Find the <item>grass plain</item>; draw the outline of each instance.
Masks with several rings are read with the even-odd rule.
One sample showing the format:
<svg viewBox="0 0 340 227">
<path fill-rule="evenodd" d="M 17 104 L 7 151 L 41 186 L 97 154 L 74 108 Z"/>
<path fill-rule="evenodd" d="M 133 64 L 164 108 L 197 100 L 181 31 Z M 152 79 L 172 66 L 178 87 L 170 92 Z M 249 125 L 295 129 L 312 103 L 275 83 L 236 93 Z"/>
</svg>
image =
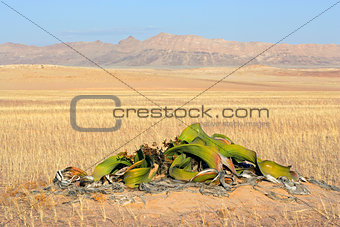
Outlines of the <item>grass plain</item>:
<svg viewBox="0 0 340 227">
<path fill-rule="evenodd" d="M 231 198 L 213 198 L 196 194 L 191 195 L 176 193 L 167 198 L 156 198 L 144 207 L 139 204 L 123 206 L 111 205 L 106 202 L 97 202 L 80 198 L 78 204 L 62 205 L 57 197 L 40 198 L 29 194 L 29 190 L 50 184 L 57 170 L 70 166 L 76 166 L 91 173 L 95 165 L 104 158 L 122 151 L 134 152 L 141 144 L 155 142 L 159 144 L 178 135 L 188 124 L 200 122 L 207 134 L 220 133 L 225 134 L 236 143 L 256 151 L 261 159 L 273 160 L 284 165 L 290 165 L 303 176 L 312 176 L 333 185 L 340 185 L 340 166 L 339 162 L 340 148 L 340 108 L 340 93 L 334 84 L 339 77 L 331 75 L 327 86 L 331 86 L 333 91 L 310 91 L 318 82 L 305 84 L 308 89 L 270 91 L 251 89 L 247 83 L 247 90 L 229 91 L 224 87 L 204 93 L 185 106 L 199 108 L 203 105 L 207 108 L 211 108 L 212 118 L 179 119 L 171 118 L 160 119 L 138 118 L 134 115 L 123 119 L 121 128 L 115 132 L 76 132 L 70 125 L 70 101 L 74 96 L 84 94 L 107 94 L 119 97 L 124 108 L 147 108 L 158 107 L 135 92 L 121 89 L 112 90 L 95 88 L 74 90 L 67 87 L 54 87 L 55 90 L 36 89 L 36 84 L 26 83 L 28 90 L 0 90 L 0 150 L 0 193 L 2 193 L 0 222 L 10 224 L 51 225 L 101 225 L 113 223 L 125 225 L 156 225 L 160 224 L 185 225 L 268 225 L 272 220 L 278 224 L 292 225 L 317 224 L 330 224 L 339 223 L 339 194 L 313 189 L 311 207 L 289 203 L 277 203 L 257 194 L 249 188 L 230 195 Z M 105 100 L 99 101 L 82 100 L 78 106 L 78 124 L 85 127 L 110 127 L 114 122 L 112 115 L 113 103 Z M 199 86 L 194 89 L 184 89 L 176 91 L 172 89 L 144 89 L 142 93 L 152 101 L 163 107 L 175 108 L 182 105 L 197 95 Z M 222 118 L 221 114 L 223 108 L 268 108 L 270 117 Z M 274 82 L 257 82 L 257 86 L 265 87 Z M 203 77 L 196 85 L 209 84 Z M 160 80 L 158 86 L 168 82 Z M 308 76 L 304 81 L 309 81 L 312 77 Z M 20 86 L 26 84 L 23 79 Z M 301 79 L 299 87 L 304 85 Z M 67 78 L 72 82 L 75 78 Z M 14 77 L 14 81 L 21 77 Z M 10 81 L 9 86 L 15 84 Z"/>
</svg>

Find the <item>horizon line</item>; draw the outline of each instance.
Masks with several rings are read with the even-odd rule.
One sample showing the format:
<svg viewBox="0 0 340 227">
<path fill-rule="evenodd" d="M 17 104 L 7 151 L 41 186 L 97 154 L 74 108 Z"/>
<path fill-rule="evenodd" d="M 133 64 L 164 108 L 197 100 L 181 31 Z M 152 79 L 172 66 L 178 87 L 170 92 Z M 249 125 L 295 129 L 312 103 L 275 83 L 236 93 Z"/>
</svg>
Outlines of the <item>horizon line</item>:
<svg viewBox="0 0 340 227">
<path fill-rule="evenodd" d="M 222 40 L 226 42 L 247 43 L 256 43 L 269 44 L 273 44 L 273 42 L 253 41 L 245 41 L 227 40 L 223 38 L 207 38 L 203 36 L 199 35 L 191 34 L 181 35 L 164 32 L 161 32 L 153 36 L 151 36 L 143 40 L 138 39 L 136 38 L 132 35 L 128 35 L 126 38 L 122 39 L 115 43 L 113 42 L 104 42 L 99 39 L 92 41 L 81 41 L 83 40 L 66 42 L 64 43 L 82 43 L 80 42 L 87 43 L 92 43 L 99 42 L 107 44 L 118 45 L 120 41 L 126 40 L 130 38 L 136 39 L 138 41 L 144 42 L 149 39 L 159 36 L 163 35 L 178 36 L 194 36 L 202 38 L 208 40 Z M 19 43 L 8 41 L 9 42 L 0 43 L 0 45 L 9 44 L 16 44 L 28 46 L 42 47 L 46 47 L 51 46 L 62 43 L 58 42 L 52 44 L 44 45 L 39 45 L 23 43 Z M 299 43 L 295 44 L 287 43 L 280 43 L 277 45 L 282 45 L 282 44 L 295 46 L 296 45 L 340 45 L 340 43 Z"/>
</svg>

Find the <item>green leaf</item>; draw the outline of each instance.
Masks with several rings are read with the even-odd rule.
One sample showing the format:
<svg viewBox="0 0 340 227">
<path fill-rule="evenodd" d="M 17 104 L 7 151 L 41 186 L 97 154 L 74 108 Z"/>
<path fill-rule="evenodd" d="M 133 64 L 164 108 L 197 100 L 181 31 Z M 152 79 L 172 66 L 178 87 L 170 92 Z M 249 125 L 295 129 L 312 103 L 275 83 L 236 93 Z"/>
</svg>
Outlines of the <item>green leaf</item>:
<svg viewBox="0 0 340 227">
<path fill-rule="evenodd" d="M 255 152 L 244 147 L 240 145 L 232 144 L 230 145 L 225 145 L 219 150 L 222 155 L 226 157 L 230 157 L 235 159 L 236 161 L 240 162 L 244 161 L 248 161 L 252 163 L 256 164 L 257 157 L 256 152 Z"/>
<path fill-rule="evenodd" d="M 196 174 L 191 180 L 194 182 L 205 182 L 209 180 L 213 180 L 218 174 L 217 170 L 215 169 L 214 169 L 208 168 L 210 169 L 206 169 Z"/>
<path fill-rule="evenodd" d="M 143 146 L 141 146 L 141 147 L 137 152 L 134 158 L 135 162 L 135 163 L 128 168 L 125 172 L 124 177 L 124 182 L 128 187 L 133 188 L 138 187 L 139 184 L 143 182 L 146 183 L 152 180 L 157 171 L 159 166 L 156 164 L 154 164 L 154 160 L 151 156 L 143 154 Z"/>
<path fill-rule="evenodd" d="M 138 168 L 132 169 L 128 171 L 124 174 L 124 182 L 126 185 L 127 186 L 131 188 L 135 188 L 139 186 L 140 183 L 147 183 L 151 181 L 155 175 L 157 171 L 159 166 L 156 164 L 155 163 L 153 167 L 143 168 Z"/>
<path fill-rule="evenodd" d="M 191 143 L 191 144 L 195 144 L 206 145 L 206 143 L 202 138 L 198 137 L 196 137 Z"/>
<path fill-rule="evenodd" d="M 135 163 L 143 159 L 145 159 L 145 156 L 142 150 L 142 146 L 143 147 L 142 145 L 139 150 L 137 150 L 134 160 L 134 164 Z"/>
<path fill-rule="evenodd" d="M 197 123 L 189 126 L 183 130 L 181 134 L 178 138 L 179 139 L 183 142 L 184 141 L 187 143 L 191 143 L 204 145 L 211 146 L 216 146 L 220 150 L 223 146 L 228 145 L 233 143 L 227 136 L 220 134 L 214 134 L 213 137 L 209 137 L 204 131 L 199 123 Z"/>
<path fill-rule="evenodd" d="M 233 144 L 232 140 L 228 137 L 222 134 L 218 134 L 216 133 L 212 135 L 212 138 L 215 139 L 222 139 L 222 141 L 226 142 L 228 144 Z"/>
<path fill-rule="evenodd" d="M 187 159 L 185 154 L 181 154 L 173 161 L 169 169 L 169 175 L 174 178 L 178 180 L 183 180 L 188 181 L 194 177 L 198 172 L 193 172 L 191 168 L 191 159 L 189 156 Z"/>
<path fill-rule="evenodd" d="M 144 165 L 148 164 L 147 163 L 145 159 L 141 160 L 136 162 L 127 169 L 126 170 L 125 172 L 129 172 L 128 171 L 137 167 L 144 168 L 148 167 Z"/>
<path fill-rule="evenodd" d="M 191 154 L 198 157 L 198 158 L 202 160 L 211 168 L 213 168 L 217 170 L 217 171 L 221 171 L 223 169 L 222 162 L 221 158 L 217 149 L 213 146 L 206 146 L 198 144 L 184 144 L 171 148 L 164 152 L 164 154 L 168 159 L 172 159 L 175 153 L 182 153 Z"/>
<path fill-rule="evenodd" d="M 297 181 L 299 180 L 297 178 L 296 180 L 296 175 L 291 173 L 290 168 L 292 167 L 288 166 L 288 167 L 280 165 L 273 161 L 263 160 L 265 161 L 259 162 L 258 161 L 258 166 L 262 174 L 265 175 L 269 174 L 275 178 L 277 178 L 281 176 L 284 176 L 291 180 L 293 179 Z"/>
<path fill-rule="evenodd" d="M 170 170 L 169 171 L 169 175 L 175 179 L 180 180 L 189 181 L 196 176 L 198 172 L 194 171 L 190 171 L 182 169 L 175 167 Z"/>
<path fill-rule="evenodd" d="M 184 129 L 181 134 L 178 138 L 179 139 L 188 143 L 191 143 L 195 138 L 199 137 L 205 141 L 205 140 L 210 137 L 204 132 L 199 123 L 195 123 L 197 124 L 193 124 Z"/>
<path fill-rule="evenodd" d="M 131 166 L 132 164 L 130 160 L 125 157 L 117 155 L 108 158 L 96 166 L 92 174 L 92 176 L 94 179 L 94 181 L 98 181 L 99 180 L 104 176 L 122 168 L 125 166 Z"/>
<path fill-rule="evenodd" d="M 128 187 L 133 188 L 137 187 L 140 183 L 144 181 L 145 177 L 149 174 L 151 168 L 138 168 L 130 170 L 124 174 L 124 182 Z"/>
<path fill-rule="evenodd" d="M 205 182 L 205 181 L 214 179 L 217 176 L 218 172 L 216 169 L 211 169 L 213 168 L 206 169 L 200 172 L 194 171 L 192 171 L 191 166 L 191 158 L 186 156 L 185 154 L 181 154 L 174 160 L 169 169 L 169 175 L 174 178 L 178 180 L 190 181 L 199 182 Z"/>
<path fill-rule="evenodd" d="M 224 165 L 233 173 L 236 175 L 238 175 L 237 171 L 236 170 L 232 160 L 231 159 L 224 156 L 220 154 L 221 159 L 223 164 Z"/>
</svg>

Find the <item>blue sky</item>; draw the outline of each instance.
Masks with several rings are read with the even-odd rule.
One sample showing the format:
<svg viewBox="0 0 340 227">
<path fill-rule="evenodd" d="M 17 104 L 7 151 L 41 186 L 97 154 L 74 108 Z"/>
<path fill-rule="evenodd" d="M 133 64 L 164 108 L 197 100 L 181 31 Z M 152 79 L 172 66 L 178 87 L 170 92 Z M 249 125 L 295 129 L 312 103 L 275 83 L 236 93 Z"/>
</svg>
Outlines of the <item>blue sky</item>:
<svg viewBox="0 0 340 227">
<path fill-rule="evenodd" d="M 71 0 L 48 1 L 44 0 L 26 1 L 20 1 L 2 0 L 61 39 L 67 42 L 76 41 L 91 41 L 100 40 L 104 42 L 115 43 L 131 35 L 138 39 L 142 40 L 162 32 L 182 35 L 189 34 L 199 35 L 208 38 L 220 38 L 241 42 L 248 41 L 275 42 L 337 1 L 296 0 L 260 1 L 217 1 L 185 0 L 179 1 L 175 0 L 141 1 L 124 0 L 118 1 L 101 1 Z M 47 45 L 59 42 L 49 36 L 0 3 L 0 18 L 2 30 L 0 38 L 0 43 L 10 42 L 34 45 Z M 303 43 L 333 43 L 340 44 L 340 3 L 338 5 L 283 42 L 294 44 Z"/>
</svg>

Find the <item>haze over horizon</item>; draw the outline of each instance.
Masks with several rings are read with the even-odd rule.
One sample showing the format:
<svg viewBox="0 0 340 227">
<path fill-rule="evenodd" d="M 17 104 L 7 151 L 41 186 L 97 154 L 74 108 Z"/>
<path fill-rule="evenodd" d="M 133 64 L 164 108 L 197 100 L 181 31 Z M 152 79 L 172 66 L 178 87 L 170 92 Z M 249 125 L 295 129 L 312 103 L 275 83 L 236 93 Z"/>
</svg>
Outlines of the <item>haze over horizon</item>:
<svg viewBox="0 0 340 227">
<path fill-rule="evenodd" d="M 162 32 L 180 35 L 196 35 L 211 39 L 224 39 L 229 41 L 274 43 L 337 1 L 281 1 L 269 2 L 264 0 L 255 2 L 245 1 L 236 2 L 230 1 L 169 1 L 153 1 L 144 2 L 133 0 L 118 2 L 65 1 L 51 2 L 40 1 L 31 2 L 17 1 L 5 2 L 18 11 L 66 42 L 85 41 L 89 42 L 99 40 L 106 43 L 117 43 L 131 35 L 139 40 L 144 40 Z M 0 44 L 8 42 L 42 46 L 58 43 L 55 39 L 49 36 L 2 4 L 0 8 L 0 18 L 4 23 L 5 31 L 0 38 Z M 337 17 L 340 13 L 340 6 L 336 6 L 318 18 L 284 41 L 289 44 L 315 43 L 322 44 L 340 44 L 340 21 Z"/>
<path fill-rule="evenodd" d="M 167 33 L 161 33 L 142 41 L 130 36 L 116 44 L 97 42 L 71 42 L 68 44 L 86 56 L 107 67 L 116 66 L 199 66 L 233 66 L 240 65 L 252 58 L 259 53 L 273 44 L 258 42 L 243 42 L 227 41 L 223 39 L 207 39 L 201 36 L 191 35 L 175 35 Z M 273 66 L 313 66 L 332 67 L 340 64 L 340 44 L 305 44 L 293 45 L 281 43 L 252 61 L 253 64 L 261 64 Z M 0 44 L 0 65 L 13 64 L 48 64 L 82 66 L 91 66 L 91 63 L 65 45 L 61 44 L 39 47 L 20 44 L 7 43 L 5 44 Z"/>
<path fill-rule="evenodd" d="M 155 36 L 145 37 L 145 39 L 140 39 L 136 38 L 134 35 L 128 35 L 120 40 L 116 42 L 106 42 L 100 39 L 87 41 L 85 40 L 78 40 L 67 42 L 65 43 L 80 43 L 84 42 L 85 43 L 100 42 L 110 44 L 118 45 L 121 41 L 128 40 L 131 38 L 138 40 L 136 41 L 141 41 L 143 42 L 153 37 L 156 37 L 165 34 L 165 35 L 178 36 L 190 36 L 202 38 L 209 40 L 223 40 L 228 42 L 243 43 L 256 43 L 271 44 L 275 42 L 250 41 L 247 41 L 229 40 L 222 38 L 208 38 L 201 35 L 191 34 L 182 35 L 180 34 L 176 34 L 165 32 L 161 32 L 154 35 Z M 52 43 L 44 45 L 39 45 L 22 43 L 18 43 L 9 41 L 10 42 L 0 43 L 1 44 L 6 44 L 10 43 L 29 46 L 35 46 L 39 47 L 52 46 L 57 44 L 61 43 L 57 41 L 54 43 Z M 281 42 L 280 44 L 296 45 L 305 44 L 317 44 L 315 45 L 322 44 L 326 45 L 331 44 L 340 45 L 340 43 L 295 43 Z"/>
</svg>

